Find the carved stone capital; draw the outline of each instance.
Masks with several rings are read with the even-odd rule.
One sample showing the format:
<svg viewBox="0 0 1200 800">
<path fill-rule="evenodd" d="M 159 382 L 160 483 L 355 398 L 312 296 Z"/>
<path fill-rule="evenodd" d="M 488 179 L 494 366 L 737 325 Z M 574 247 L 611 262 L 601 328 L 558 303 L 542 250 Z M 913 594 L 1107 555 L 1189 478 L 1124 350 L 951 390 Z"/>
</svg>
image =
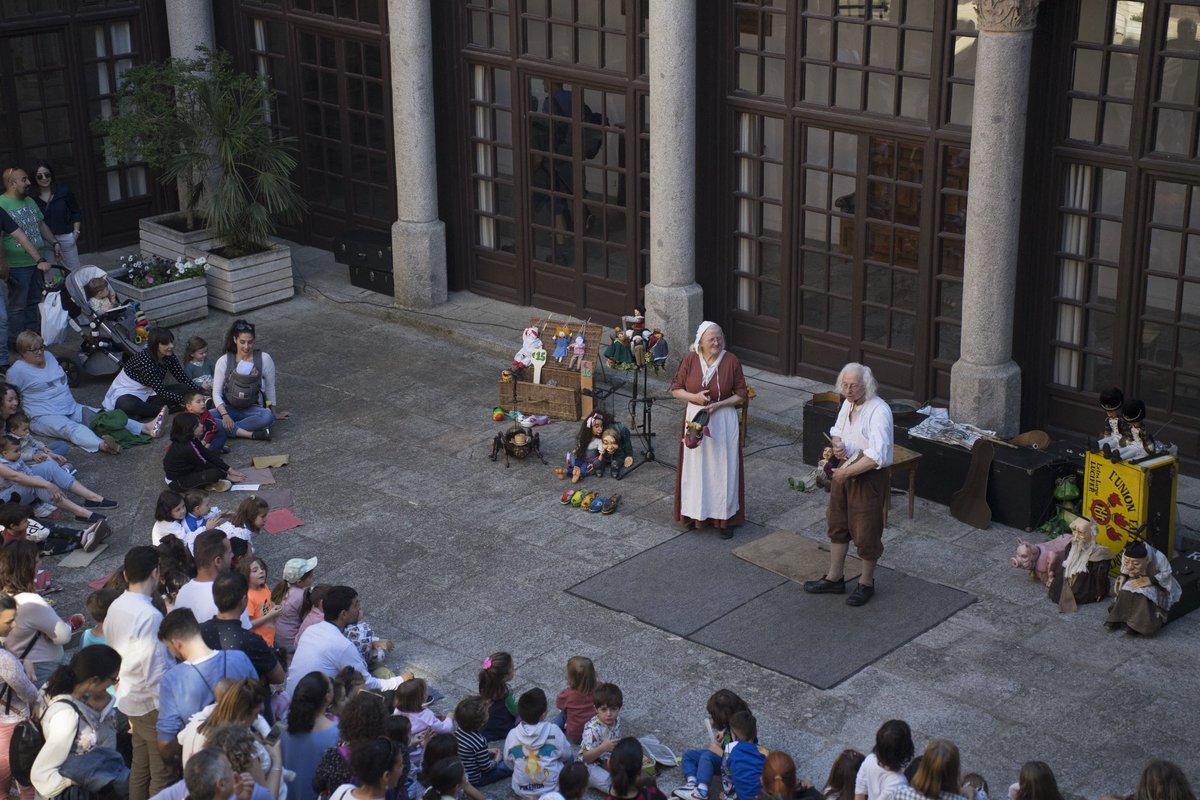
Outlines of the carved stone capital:
<svg viewBox="0 0 1200 800">
<path fill-rule="evenodd" d="M 1033 30 L 1036 25 L 1037 9 L 1042 0 L 972 0 L 977 16 L 979 30 L 994 32 L 1015 32 Z"/>
</svg>

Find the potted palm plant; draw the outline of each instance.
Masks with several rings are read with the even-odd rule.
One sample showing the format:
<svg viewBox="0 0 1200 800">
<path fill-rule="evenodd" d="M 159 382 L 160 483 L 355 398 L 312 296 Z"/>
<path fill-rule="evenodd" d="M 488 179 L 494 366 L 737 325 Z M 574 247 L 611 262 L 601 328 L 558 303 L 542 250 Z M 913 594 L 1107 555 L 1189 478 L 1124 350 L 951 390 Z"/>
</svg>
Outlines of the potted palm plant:
<svg viewBox="0 0 1200 800">
<path fill-rule="evenodd" d="M 184 207 L 182 227 L 196 230 L 202 219 L 209 237 L 183 244 L 183 258 L 206 258 L 210 306 L 236 314 L 293 296 L 291 248 L 272 242 L 276 219 L 297 220 L 304 205 L 291 176 L 296 166 L 293 140 L 275 135 L 264 117 L 275 98 L 264 77 L 236 71 L 228 54 L 199 47 L 197 58 L 136 66 L 123 75 L 118 109 L 112 118 L 97 124 L 115 158 L 137 154 L 160 173 L 162 180 L 179 184 Z"/>
</svg>

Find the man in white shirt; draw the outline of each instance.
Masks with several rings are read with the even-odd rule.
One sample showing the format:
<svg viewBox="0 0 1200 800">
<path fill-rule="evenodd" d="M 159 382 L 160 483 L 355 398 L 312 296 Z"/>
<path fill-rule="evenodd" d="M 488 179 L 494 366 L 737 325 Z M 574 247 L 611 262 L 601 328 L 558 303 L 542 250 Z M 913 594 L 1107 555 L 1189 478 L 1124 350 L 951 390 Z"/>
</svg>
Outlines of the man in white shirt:
<svg viewBox="0 0 1200 800">
<path fill-rule="evenodd" d="M 818 594 L 841 594 L 845 592 L 844 567 L 850 541 L 854 542 L 863 567 L 856 589 L 846 600 L 846 605 L 859 606 L 866 604 L 874 594 L 874 577 L 876 562 L 882 553 L 883 507 L 890 490 L 890 466 L 892 462 L 894 430 L 891 410 L 887 403 L 877 396 L 877 384 L 871 370 L 862 364 L 851 363 L 842 368 L 838 378 L 838 389 L 845 398 L 830 434 L 835 456 L 842 462 L 833 472 L 827 516 L 828 534 L 831 541 L 831 561 L 829 571 L 820 580 L 804 582 L 803 591 Z"/>
<path fill-rule="evenodd" d="M 159 686 L 162 676 L 175 662 L 157 637 L 163 616 L 150 602 L 159 582 L 159 555 L 154 547 L 137 545 L 126 554 L 123 569 L 129 588 L 111 604 L 104 625 L 106 643 L 121 654 L 120 680 L 116 690 L 116 707 L 129 718 L 133 751 L 129 785 L 129 800 L 146 800 L 169 785 L 173 777 L 160 757 L 157 744 L 157 733 Z"/>
<path fill-rule="evenodd" d="M 225 531 L 214 528 L 203 532 L 196 537 L 194 544 L 194 554 L 197 571 L 196 577 L 183 585 L 177 593 L 175 608 L 190 608 L 200 624 L 216 617 L 218 611 L 213 595 L 213 584 L 217 576 L 230 570 L 232 559 L 231 544 Z M 247 612 L 243 610 L 241 618 L 243 628 L 250 629 L 250 620 Z"/>
<path fill-rule="evenodd" d="M 342 667 L 351 666 L 364 677 L 366 689 L 383 692 L 395 688 L 414 676 L 409 671 L 395 677 L 381 680 L 372 676 L 358 649 L 343 633 L 346 627 L 359 621 L 361 614 L 361 604 L 356 590 L 345 586 L 334 586 L 327 592 L 322 605 L 325 621 L 311 625 L 299 639 L 288 671 L 287 692 L 293 693 L 300 679 L 312 671 L 320 672 L 332 678 Z"/>
</svg>

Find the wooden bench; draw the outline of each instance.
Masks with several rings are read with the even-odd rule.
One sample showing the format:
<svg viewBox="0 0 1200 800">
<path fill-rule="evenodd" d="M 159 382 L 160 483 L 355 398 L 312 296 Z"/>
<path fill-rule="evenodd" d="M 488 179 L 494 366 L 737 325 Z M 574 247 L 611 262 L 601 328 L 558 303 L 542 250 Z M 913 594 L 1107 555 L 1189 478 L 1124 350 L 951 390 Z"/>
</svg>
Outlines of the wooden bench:
<svg viewBox="0 0 1200 800">
<path fill-rule="evenodd" d="M 914 515 L 914 508 L 917 468 L 922 457 L 922 454 L 896 444 L 893 448 L 893 462 L 890 468 L 893 474 L 906 471 L 908 475 L 908 518 L 912 519 Z M 887 526 L 891 495 L 889 481 L 889 490 L 885 496 L 883 512 L 884 516 L 884 526 Z"/>
</svg>

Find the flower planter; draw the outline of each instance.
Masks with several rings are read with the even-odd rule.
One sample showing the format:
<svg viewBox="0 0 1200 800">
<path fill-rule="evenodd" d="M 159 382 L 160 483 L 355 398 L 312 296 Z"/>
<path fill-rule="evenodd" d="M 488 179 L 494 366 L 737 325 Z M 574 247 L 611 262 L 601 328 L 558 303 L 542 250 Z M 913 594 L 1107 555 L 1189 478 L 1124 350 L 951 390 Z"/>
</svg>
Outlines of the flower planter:
<svg viewBox="0 0 1200 800">
<path fill-rule="evenodd" d="M 192 247 L 203 249 L 221 246 L 221 240 L 207 228 L 199 228 L 189 231 L 182 231 L 171 225 L 164 224 L 169 221 L 182 221 L 186 216 L 179 211 L 167 214 L 139 219 L 140 250 L 143 254 L 160 256 L 172 262 L 185 256 L 187 248 Z"/>
<path fill-rule="evenodd" d="M 145 316 L 156 326 L 169 327 L 206 317 L 208 313 L 208 299 L 206 279 L 201 277 L 183 279 L 145 288 L 141 288 L 121 280 L 126 274 L 119 270 L 109 273 L 109 281 L 120 298 L 138 300 Z"/>
<path fill-rule="evenodd" d="M 291 249 L 284 245 L 273 244 L 269 250 L 232 259 L 193 247 L 187 249 L 187 258 L 207 257 L 208 302 L 213 308 L 235 314 L 292 298 L 294 293 Z"/>
</svg>

